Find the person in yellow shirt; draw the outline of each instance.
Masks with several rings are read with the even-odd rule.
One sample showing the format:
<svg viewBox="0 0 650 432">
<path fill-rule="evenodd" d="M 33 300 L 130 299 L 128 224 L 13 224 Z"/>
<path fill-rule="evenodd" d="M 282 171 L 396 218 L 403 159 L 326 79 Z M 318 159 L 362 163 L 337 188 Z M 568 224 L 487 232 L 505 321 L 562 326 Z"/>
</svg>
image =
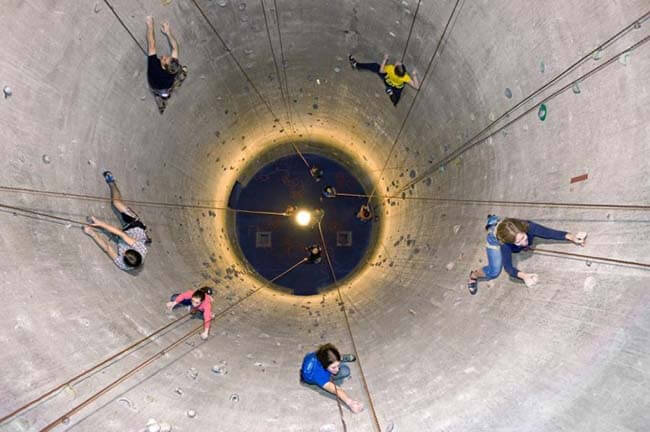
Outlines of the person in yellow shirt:
<svg viewBox="0 0 650 432">
<path fill-rule="evenodd" d="M 403 89 L 406 83 L 417 90 L 419 86 L 417 75 L 417 71 L 413 69 L 413 78 L 409 75 L 403 63 L 399 62 L 395 62 L 395 64 L 386 64 L 389 56 L 386 53 L 381 64 L 375 63 L 360 63 L 351 55 L 349 55 L 349 60 L 352 67 L 358 70 L 368 70 L 379 75 L 384 82 L 386 92 L 389 96 L 395 107 L 399 101 Z"/>
</svg>

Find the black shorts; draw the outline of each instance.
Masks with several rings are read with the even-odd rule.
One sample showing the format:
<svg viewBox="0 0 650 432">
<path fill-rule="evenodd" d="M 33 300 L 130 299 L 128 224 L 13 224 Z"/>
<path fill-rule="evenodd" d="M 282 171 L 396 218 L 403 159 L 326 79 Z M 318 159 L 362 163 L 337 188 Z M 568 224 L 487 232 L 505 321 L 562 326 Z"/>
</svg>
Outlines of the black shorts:
<svg viewBox="0 0 650 432">
<path fill-rule="evenodd" d="M 129 229 L 138 227 L 146 231 L 146 226 L 142 223 L 137 215 L 133 216 L 127 213 L 121 212 L 120 214 L 123 222 L 122 228 L 123 232 Z"/>
</svg>

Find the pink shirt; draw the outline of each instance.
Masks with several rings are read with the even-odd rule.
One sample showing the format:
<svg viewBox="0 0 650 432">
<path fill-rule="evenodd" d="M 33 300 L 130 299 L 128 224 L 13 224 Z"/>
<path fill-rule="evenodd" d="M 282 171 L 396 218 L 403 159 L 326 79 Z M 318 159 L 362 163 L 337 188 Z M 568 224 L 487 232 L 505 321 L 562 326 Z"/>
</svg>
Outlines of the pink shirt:
<svg viewBox="0 0 650 432">
<path fill-rule="evenodd" d="M 194 310 L 198 310 L 203 313 L 204 325 L 204 330 L 209 330 L 212 317 L 211 314 L 211 307 L 212 297 L 206 294 L 205 298 L 200 305 L 196 308 L 191 308 Z M 177 304 L 185 300 L 191 300 L 194 290 L 189 290 L 182 293 L 176 297 L 175 302 Z"/>
</svg>

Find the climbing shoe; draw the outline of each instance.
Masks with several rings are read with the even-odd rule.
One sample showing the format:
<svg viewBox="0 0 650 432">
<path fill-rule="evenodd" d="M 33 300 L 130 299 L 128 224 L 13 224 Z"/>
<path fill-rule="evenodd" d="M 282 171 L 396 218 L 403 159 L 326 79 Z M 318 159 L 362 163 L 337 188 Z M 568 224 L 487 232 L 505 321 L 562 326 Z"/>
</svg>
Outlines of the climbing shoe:
<svg viewBox="0 0 650 432">
<path fill-rule="evenodd" d="M 341 362 L 355 362 L 356 360 L 356 356 L 353 354 L 344 354 L 341 358 Z"/>
<path fill-rule="evenodd" d="M 477 293 L 478 287 L 478 283 L 477 279 L 473 279 L 471 276 L 471 271 L 470 273 L 470 277 L 467 286 L 469 291 L 471 295 L 475 295 Z"/>
<path fill-rule="evenodd" d="M 110 171 L 104 171 L 103 174 L 102 174 L 107 184 L 109 184 L 115 182 L 115 179 L 113 175 Z"/>
<path fill-rule="evenodd" d="M 357 62 L 355 58 L 351 55 L 348 56 L 348 57 L 351 67 L 355 69 L 357 68 Z"/>
</svg>

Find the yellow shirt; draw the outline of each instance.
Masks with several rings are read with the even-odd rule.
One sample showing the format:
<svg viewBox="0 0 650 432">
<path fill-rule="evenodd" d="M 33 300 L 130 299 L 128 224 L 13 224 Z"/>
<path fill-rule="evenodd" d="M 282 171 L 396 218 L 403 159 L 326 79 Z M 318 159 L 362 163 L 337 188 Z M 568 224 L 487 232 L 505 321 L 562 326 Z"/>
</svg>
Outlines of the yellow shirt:
<svg viewBox="0 0 650 432">
<path fill-rule="evenodd" d="M 386 74 L 385 81 L 387 83 L 391 86 L 396 88 L 400 88 L 404 87 L 405 83 L 411 82 L 411 78 L 407 72 L 402 77 L 398 76 L 395 72 L 395 65 L 385 65 L 384 70 Z"/>
</svg>

